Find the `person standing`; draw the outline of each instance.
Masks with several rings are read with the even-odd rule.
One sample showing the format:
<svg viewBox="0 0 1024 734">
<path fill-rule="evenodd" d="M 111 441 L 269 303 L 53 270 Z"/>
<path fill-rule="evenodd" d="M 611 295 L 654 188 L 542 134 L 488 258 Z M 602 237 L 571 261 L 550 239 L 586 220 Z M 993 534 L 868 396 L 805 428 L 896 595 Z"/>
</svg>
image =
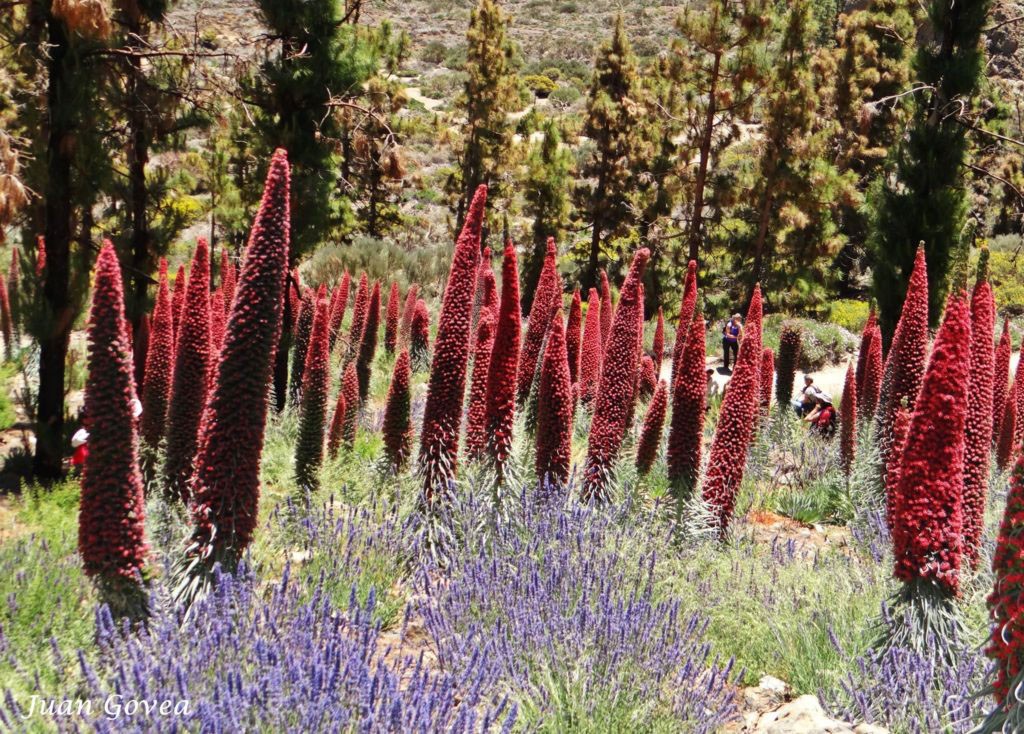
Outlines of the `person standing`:
<svg viewBox="0 0 1024 734">
<path fill-rule="evenodd" d="M 742 335 L 743 328 L 741 314 L 735 313 L 725 325 L 722 332 L 723 356 L 723 364 L 726 371 L 730 370 L 730 351 L 732 355 L 732 363 L 734 367 L 738 353 L 738 348 Z"/>
</svg>

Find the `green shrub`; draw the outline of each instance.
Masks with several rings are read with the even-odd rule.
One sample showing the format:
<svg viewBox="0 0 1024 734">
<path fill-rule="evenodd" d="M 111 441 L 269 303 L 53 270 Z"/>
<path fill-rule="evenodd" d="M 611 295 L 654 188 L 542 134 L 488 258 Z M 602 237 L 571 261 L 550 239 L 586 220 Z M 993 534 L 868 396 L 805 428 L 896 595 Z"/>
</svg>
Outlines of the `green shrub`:
<svg viewBox="0 0 1024 734">
<path fill-rule="evenodd" d="M 831 364 L 837 364 L 856 351 L 859 344 L 859 338 L 848 330 L 837 324 L 802 318 L 789 318 L 782 314 L 771 314 L 764 319 L 764 346 L 778 351 L 779 337 L 783 323 L 790 323 L 802 329 L 802 348 L 797 367 L 802 371 L 814 371 Z M 714 347 L 717 351 L 721 349 L 718 344 L 721 326 L 709 330 L 709 338 L 714 337 Z"/>
<path fill-rule="evenodd" d="M 541 98 L 545 98 L 551 94 L 557 87 L 554 81 L 545 75 L 532 74 L 524 77 L 522 81 L 525 86 L 537 96 Z"/>
<path fill-rule="evenodd" d="M 574 104 L 581 98 L 582 94 L 576 87 L 569 85 L 560 85 L 549 95 L 549 99 L 554 106 L 563 109 L 570 107 Z"/>
<path fill-rule="evenodd" d="M 1014 251 L 994 250 L 990 254 L 990 279 L 992 283 L 997 306 L 1001 313 L 1012 315 L 1024 315 L 1024 253 L 1018 253 Z"/>
<path fill-rule="evenodd" d="M 868 302 L 852 299 L 838 299 L 830 304 L 829 319 L 830 321 L 856 334 L 861 332 L 868 319 L 870 308 Z"/>
<path fill-rule="evenodd" d="M 425 62 L 433 64 L 441 64 L 446 58 L 449 53 L 449 49 L 442 42 L 434 40 L 427 43 L 422 50 L 419 57 Z"/>
</svg>

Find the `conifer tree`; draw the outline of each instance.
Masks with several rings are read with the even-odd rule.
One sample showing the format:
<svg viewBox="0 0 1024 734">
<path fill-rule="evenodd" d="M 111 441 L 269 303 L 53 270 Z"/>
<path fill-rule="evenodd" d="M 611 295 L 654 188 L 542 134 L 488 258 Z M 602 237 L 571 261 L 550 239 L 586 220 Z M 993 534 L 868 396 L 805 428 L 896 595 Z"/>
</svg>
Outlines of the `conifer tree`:
<svg viewBox="0 0 1024 734">
<path fill-rule="evenodd" d="M 591 237 L 581 280 L 585 287 L 597 286 L 602 261 L 622 259 L 607 252 L 609 240 L 622 233 L 631 220 L 629 196 L 635 183 L 632 171 L 641 145 L 638 129 L 642 112 L 640 103 L 637 61 L 627 38 L 622 17 L 617 15 L 611 39 L 599 47 L 588 97 L 584 134 L 593 141 L 593 149 L 581 166 L 577 180 L 581 182 L 576 189 L 577 207 L 591 229 Z"/>
<path fill-rule="evenodd" d="M 961 241 L 968 206 L 962 166 L 968 151 L 967 126 L 963 123 L 983 77 L 985 56 L 981 41 L 990 0 L 962 0 L 955 3 L 933 0 L 929 2 L 927 32 L 918 32 L 919 41 L 914 62 L 918 90 L 914 96 L 910 125 L 870 197 L 874 293 L 879 305 L 879 322 L 886 345 L 892 337 L 913 266 L 917 243 L 925 242 L 929 285 L 929 324 L 934 327 L 942 313 L 948 290 L 948 278 L 954 250 Z"/>
<path fill-rule="evenodd" d="M 541 129 L 542 139 L 533 145 L 526 163 L 526 175 L 522 185 L 524 197 L 526 201 L 524 215 L 533 220 L 532 231 L 532 248 L 523 263 L 523 296 L 521 306 L 525 315 L 530 310 L 544 260 L 548 237 L 559 239 L 567 223 L 571 205 L 570 196 L 573 155 L 570 149 L 562 145 L 562 137 L 556 120 L 547 119 Z"/>
<path fill-rule="evenodd" d="M 500 195 L 500 182 L 506 172 L 510 154 L 513 130 L 508 121 L 508 113 L 514 110 L 518 101 L 516 76 L 513 67 L 514 49 L 506 34 L 509 19 L 497 0 L 478 0 L 471 14 L 466 37 L 467 44 L 465 69 L 466 81 L 459 102 L 466 119 L 463 129 L 458 173 L 448 184 L 457 197 L 456 228 L 461 230 L 468 207 L 479 185 L 488 183 L 491 199 Z"/>
</svg>

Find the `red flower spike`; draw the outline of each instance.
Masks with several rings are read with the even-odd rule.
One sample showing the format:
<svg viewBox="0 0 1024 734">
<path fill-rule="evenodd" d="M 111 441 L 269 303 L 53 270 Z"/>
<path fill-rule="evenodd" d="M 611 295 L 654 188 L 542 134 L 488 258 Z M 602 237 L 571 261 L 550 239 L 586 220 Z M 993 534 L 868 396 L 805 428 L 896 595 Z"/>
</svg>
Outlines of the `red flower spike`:
<svg viewBox="0 0 1024 734">
<path fill-rule="evenodd" d="M 668 397 L 666 381 L 660 380 L 657 385 L 654 395 L 648 407 L 637 448 L 636 465 L 638 471 L 642 476 L 649 472 L 656 459 L 666 415 Z"/>
<path fill-rule="evenodd" d="M 321 285 L 317 294 L 310 342 L 306 353 L 301 396 L 299 426 L 295 457 L 295 479 L 300 490 L 313 492 L 320 488 L 318 473 L 323 461 L 329 382 L 330 356 L 329 347 L 329 307 L 325 285 Z"/>
<path fill-rule="evenodd" d="M 233 304 L 234 296 L 237 285 L 237 274 L 234 262 L 230 259 L 229 254 L 226 248 L 222 248 L 221 259 L 221 288 L 224 305 L 223 313 L 224 311 L 225 325 Z"/>
<path fill-rule="evenodd" d="M 332 296 L 332 300 L 330 324 L 330 348 L 333 353 L 339 335 L 341 332 L 341 327 L 347 307 L 350 285 L 350 275 L 346 269 L 343 273 L 340 284 L 335 288 Z"/>
<path fill-rule="evenodd" d="M 186 300 L 180 323 L 167 424 L 164 471 L 165 491 L 169 497 L 180 497 L 187 505 L 190 495 L 189 485 L 198 446 L 199 431 L 208 392 L 210 371 L 213 358 L 210 333 L 209 284 L 209 255 L 207 241 L 200 237 L 191 264 Z"/>
<path fill-rule="evenodd" d="M 951 595 L 958 593 L 962 550 L 962 499 L 964 459 L 964 434 L 967 412 L 971 336 L 970 317 L 965 294 L 954 294 L 949 301 L 914 409 L 902 457 L 893 515 L 890 520 L 895 562 L 895 575 L 906 583 L 927 579 Z"/>
<path fill-rule="evenodd" d="M 316 294 L 312 289 L 306 288 L 303 292 L 295 329 L 293 333 L 294 355 L 291 367 L 291 373 L 289 385 L 289 398 L 293 405 L 299 403 L 307 352 L 311 336 L 316 303 Z"/>
<path fill-rule="evenodd" d="M 874 337 L 874 331 L 877 326 L 877 317 L 873 307 L 869 310 L 869 315 L 862 332 L 855 375 L 856 379 L 856 384 L 858 399 L 864 395 L 864 382 L 871 345 Z"/>
<path fill-rule="evenodd" d="M 652 346 L 652 359 L 659 372 L 664 358 L 664 320 L 663 309 L 659 306 Z"/>
<path fill-rule="evenodd" d="M 488 368 L 485 421 L 487 440 L 487 452 L 500 478 L 511 453 L 516 404 L 516 383 L 519 366 L 521 315 L 517 258 L 514 243 L 507 241 L 503 255 L 501 299 L 495 337 Z"/>
<path fill-rule="evenodd" d="M 192 517 L 196 527 L 193 538 L 202 556 L 221 560 L 230 568 L 241 557 L 252 538 L 258 518 L 260 462 L 274 366 L 281 333 L 289 247 L 289 169 L 286 152 L 278 148 L 271 161 L 262 198 L 250 236 L 236 290 L 217 367 L 217 381 L 207 406 L 194 477 Z"/>
<path fill-rule="evenodd" d="M 786 406 L 790 405 L 799 356 L 802 346 L 802 333 L 799 327 L 791 324 L 784 324 L 780 334 L 779 350 L 776 361 L 776 400 L 779 405 Z"/>
<path fill-rule="evenodd" d="M 997 466 L 1002 472 L 1017 458 L 1015 453 L 1017 446 L 1014 441 L 1018 421 L 1020 420 L 1017 410 L 1017 383 L 1012 384 L 1005 400 L 1003 417 L 1001 421 L 1000 434 L 997 450 Z"/>
<path fill-rule="evenodd" d="M 149 447 L 157 448 L 163 438 L 171 392 L 174 354 L 173 315 L 167 279 L 167 262 L 161 258 L 156 298 L 146 359 L 147 373 L 142 395 L 141 433 Z"/>
<path fill-rule="evenodd" d="M 864 361 L 863 383 L 858 386 L 858 407 L 861 421 L 871 420 L 876 414 L 881 388 L 883 368 L 882 351 L 882 340 L 880 328 L 877 323 L 872 326 L 872 333 L 868 341 L 868 353 Z"/>
<path fill-rule="evenodd" d="M 984 526 L 984 516 L 987 499 L 992 440 L 992 413 L 994 365 L 993 337 L 995 325 L 995 304 L 992 290 L 986 276 L 981 275 L 975 285 L 971 299 L 971 328 L 969 394 L 965 433 L 962 506 L 963 510 L 963 535 L 964 551 L 971 567 L 976 569 L 978 562 L 978 551 Z"/>
<path fill-rule="evenodd" d="M 848 366 L 839 410 L 841 422 L 840 431 L 840 466 L 848 478 L 852 470 L 856 454 L 857 428 L 857 398 L 856 371 L 852 364 Z"/>
<path fill-rule="evenodd" d="M 604 353 L 604 365 L 592 421 L 582 487 L 583 501 L 607 501 L 611 477 L 635 402 L 635 393 L 639 357 L 638 328 L 642 314 L 641 279 L 651 253 L 646 247 L 636 253 L 621 291 L 620 298 Z"/>
<path fill-rule="evenodd" d="M 600 272 L 600 283 L 601 305 L 600 313 L 601 319 L 602 353 L 606 352 L 613 321 L 614 309 L 612 302 L 610 286 L 606 271 L 603 268 Z"/>
<path fill-rule="evenodd" d="M 557 254 L 554 239 L 549 237 L 547 241 L 547 249 L 530 312 L 525 335 L 523 339 L 519 363 L 517 398 L 521 405 L 529 394 L 538 369 L 543 344 L 555 312 L 561 307 L 562 283 L 557 270 Z"/>
<path fill-rule="evenodd" d="M 382 430 L 386 458 L 391 471 L 396 474 L 402 471 L 407 464 L 411 452 L 412 436 L 410 383 L 411 379 L 409 351 L 403 350 L 399 355 L 394 365 L 383 417 Z"/>
<path fill-rule="evenodd" d="M 580 401 L 585 405 L 589 405 L 595 397 L 600 382 L 603 360 L 603 356 L 601 324 L 601 307 L 597 289 L 591 288 L 588 299 L 588 309 L 585 320 L 581 347 L 579 381 L 580 386 L 579 393 Z"/>
<path fill-rule="evenodd" d="M 641 359 L 638 388 L 639 392 L 639 396 L 643 399 L 650 397 L 654 392 L 658 382 L 658 378 L 653 359 L 648 355 L 644 354 Z"/>
<path fill-rule="evenodd" d="M 892 522 L 898 501 L 899 481 L 902 458 L 908 436 L 912 416 L 910 410 L 901 405 L 894 416 L 893 421 L 893 435 L 889 466 L 887 467 L 884 478 L 886 493 L 886 515 L 891 529 Z"/>
<path fill-rule="evenodd" d="M 425 368 L 429 363 L 429 340 L 430 316 L 425 301 L 418 299 L 414 313 L 411 329 L 411 359 L 416 369 Z"/>
<path fill-rule="evenodd" d="M 994 691 L 997 704 L 1002 708 L 1013 695 L 1011 688 L 1024 668 L 1024 590 L 1021 585 L 1024 580 L 1024 481 L 1024 457 L 1017 462 L 1012 475 L 992 564 L 995 580 L 992 592 L 987 599 L 991 622 L 991 634 L 985 654 L 995 662 Z"/>
<path fill-rule="evenodd" d="M 343 389 L 339 389 L 331 422 L 328 434 L 328 443 L 327 441 L 328 454 L 331 459 L 335 459 L 337 455 L 342 442 L 347 408 Z"/>
<path fill-rule="evenodd" d="M 878 411 L 878 438 L 883 464 L 887 465 L 889 448 L 891 444 L 891 420 L 896 407 L 906 397 L 908 410 L 913 410 L 922 382 L 927 358 L 929 337 L 928 326 L 928 283 L 924 247 L 918 249 L 906 296 L 884 368 Z"/>
<path fill-rule="evenodd" d="M 356 367 L 359 384 L 359 394 L 360 404 L 365 403 L 368 396 L 372 366 L 377 345 L 380 317 L 380 282 L 375 282 L 368 304 L 366 317 L 356 363 Z"/>
<path fill-rule="evenodd" d="M 353 311 L 353 315 L 348 336 L 348 349 L 351 354 L 357 353 L 361 342 L 369 303 L 369 284 L 365 270 L 361 275 L 356 294 Z"/>
<path fill-rule="evenodd" d="M 692 324 L 681 326 L 677 334 L 686 334 L 686 343 L 681 351 L 682 357 L 672 397 L 672 418 L 669 432 L 667 452 L 668 476 L 677 499 L 687 496 L 695 485 L 700 468 L 703 431 L 706 403 L 706 354 L 705 327 L 703 315 L 698 313 L 691 318 Z"/>
<path fill-rule="evenodd" d="M 684 284 L 684 289 L 679 312 L 677 324 L 676 338 L 673 350 L 671 378 L 671 386 L 674 391 L 677 377 L 680 373 L 684 347 L 688 343 L 687 332 L 691 325 L 696 308 L 697 294 L 696 261 L 690 259 Z"/>
<path fill-rule="evenodd" d="M 774 352 L 769 348 L 764 348 L 762 352 L 762 357 L 759 380 L 760 388 L 760 399 L 759 401 L 762 414 L 766 416 L 770 409 L 772 392 L 774 385 Z"/>
<path fill-rule="evenodd" d="M 576 288 L 573 293 L 566 330 L 566 342 L 571 381 L 575 385 L 579 379 L 582 317 L 580 290 Z"/>
<path fill-rule="evenodd" d="M 760 396 L 759 384 L 762 348 L 761 341 L 761 323 L 762 301 L 759 285 L 753 294 L 733 375 L 729 382 L 712 442 L 707 470 L 702 489 L 703 498 L 715 514 L 719 533 L 724 536 L 732 520 L 736 499 L 745 468 L 747 454 L 754 432 Z"/>
<path fill-rule="evenodd" d="M 1009 388 L 1009 369 L 1012 352 L 1012 345 L 1009 327 L 1009 319 L 1004 317 L 1003 328 L 998 345 L 995 352 L 993 390 L 993 441 L 997 442 L 1001 434 L 1001 427 L 1005 406 L 1006 398 Z"/>
<path fill-rule="evenodd" d="M 226 318 L 224 312 L 224 296 L 222 291 L 219 289 L 214 291 L 210 298 L 210 307 L 211 311 L 210 315 L 211 343 L 213 351 L 213 355 L 218 355 L 224 339 L 226 327 Z"/>
<path fill-rule="evenodd" d="M 1014 385 L 1016 388 L 1016 411 L 1017 419 L 1013 436 L 1014 445 L 1019 446 L 1024 440 L 1024 405 L 1024 366 L 1024 359 L 1020 359 L 1024 354 L 1019 354 L 1018 366 L 1015 374 Z"/>
<path fill-rule="evenodd" d="M 399 343 L 407 347 L 410 343 L 413 317 L 414 315 L 418 298 L 418 284 L 413 283 L 410 287 L 406 297 L 402 313 L 399 335 Z"/>
<path fill-rule="evenodd" d="M 172 300 L 173 331 L 175 340 L 175 347 L 177 344 L 177 339 L 180 332 L 181 317 L 184 307 L 186 297 L 188 282 L 188 277 L 184 265 L 180 265 L 173 285 Z"/>
<path fill-rule="evenodd" d="M 147 553 L 142 479 L 138 466 L 137 440 L 132 405 L 135 395 L 133 371 L 127 334 L 123 328 L 124 312 L 121 270 L 113 245 L 107 239 L 98 257 L 88 331 L 88 375 L 85 387 L 85 407 L 90 435 L 81 483 L 78 546 L 86 575 L 98 579 L 103 587 L 138 589 Z"/>
<path fill-rule="evenodd" d="M 571 442 L 573 430 L 573 400 L 562 311 L 558 308 L 552 320 L 540 373 L 537 408 L 535 472 L 540 486 L 563 487 L 568 483 L 571 466 Z"/>
<path fill-rule="evenodd" d="M 477 328 L 474 350 L 473 368 L 470 383 L 470 391 L 466 435 L 466 455 L 471 460 L 477 460 L 484 456 L 487 443 L 486 419 L 487 411 L 487 383 L 496 329 L 494 313 L 488 308 L 481 311 L 481 316 Z"/>
<path fill-rule="evenodd" d="M 37 235 L 37 241 L 35 271 L 36 279 L 42 279 L 47 265 L 47 255 L 44 235 Z"/>
<path fill-rule="evenodd" d="M 385 337 L 384 344 L 386 353 L 390 355 L 394 354 L 397 348 L 399 320 L 399 288 L 396 281 L 392 281 L 390 289 L 386 308 L 385 329 Z"/>
<path fill-rule="evenodd" d="M 423 480 L 423 498 L 428 506 L 432 504 L 437 491 L 445 492 L 448 484 L 456 476 L 459 436 L 465 387 L 473 303 L 476 287 L 476 273 L 479 258 L 481 230 L 487 195 L 487 185 L 481 185 L 475 193 L 462 230 L 457 241 L 442 302 L 426 398 L 419 456 L 419 464 Z"/>
</svg>

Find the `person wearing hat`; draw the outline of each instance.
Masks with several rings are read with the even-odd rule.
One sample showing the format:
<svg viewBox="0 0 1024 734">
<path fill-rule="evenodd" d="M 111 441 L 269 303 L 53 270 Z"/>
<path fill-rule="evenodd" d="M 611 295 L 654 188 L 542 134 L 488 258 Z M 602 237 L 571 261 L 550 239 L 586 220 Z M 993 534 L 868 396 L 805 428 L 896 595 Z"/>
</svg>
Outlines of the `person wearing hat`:
<svg viewBox="0 0 1024 734">
<path fill-rule="evenodd" d="M 71 445 L 74 450 L 70 462 L 72 469 L 78 472 L 82 471 L 86 459 L 88 455 L 88 443 L 89 433 L 85 427 L 80 427 L 71 438 Z"/>
<path fill-rule="evenodd" d="M 723 364 L 726 371 L 730 370 L 730 351 L 732 354 L 732 363 L 734 367 L 738 352 L 738 348 L 742 335 L 743 328 L 742 323 L 742 318 L 739 313 L 735 313 L 728 322 L 724 325 L 722 333 L 723 355 Z"/>
<path fill-rule="evenodd" d="M 809 423 L 811 432 L 826 438 L 832 436 L 835 430 L 836 418 L 836 412 L 832 402 L 831 396 L 827 393 L 819 391 L 815 396 L 815 407 L 806 416 L 803 420 Z"/>
</svg>

